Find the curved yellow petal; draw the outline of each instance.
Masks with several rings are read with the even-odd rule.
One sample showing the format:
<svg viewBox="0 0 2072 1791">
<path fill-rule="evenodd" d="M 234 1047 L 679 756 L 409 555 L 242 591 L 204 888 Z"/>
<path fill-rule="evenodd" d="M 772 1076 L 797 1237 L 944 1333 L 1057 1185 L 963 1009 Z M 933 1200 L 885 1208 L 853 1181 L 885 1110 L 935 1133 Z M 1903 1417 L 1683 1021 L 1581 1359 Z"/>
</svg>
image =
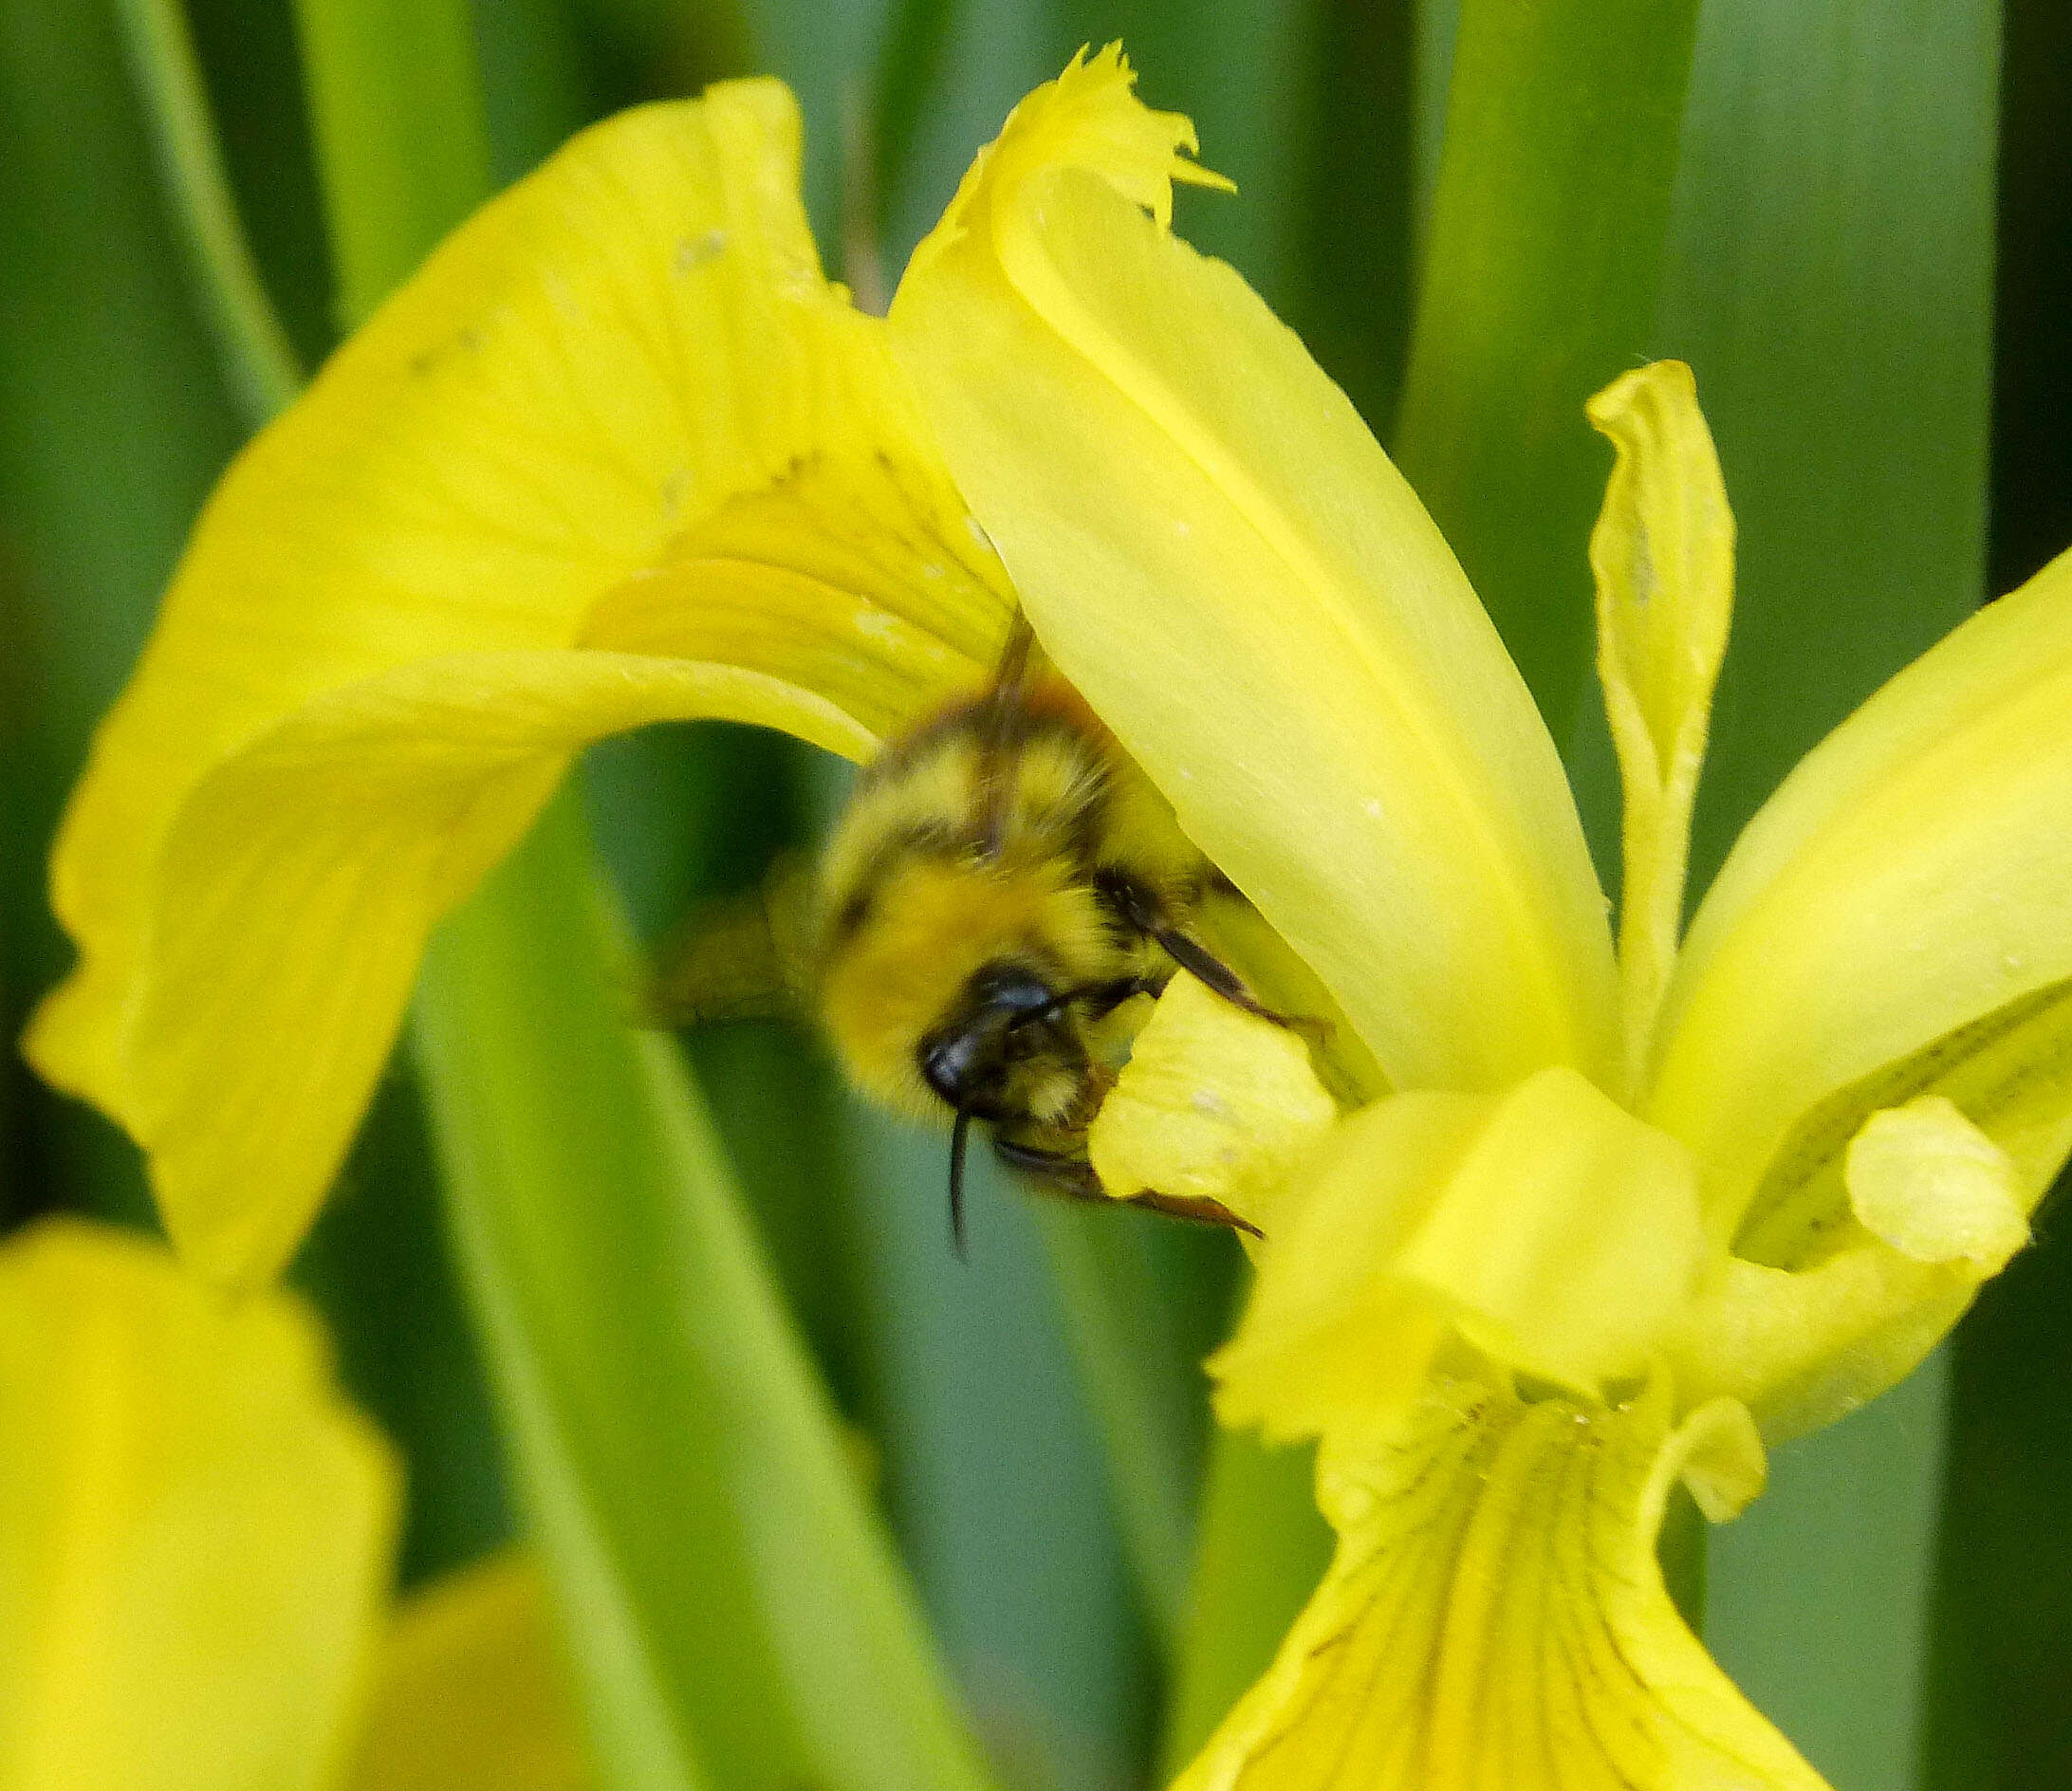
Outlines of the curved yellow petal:
<svg viewBox="0 0 2072 1791">
<path fill-rule="evenodd" d="M 1589 549 L 1597 585 L 1599 669 L 1623 786 L 1623 867 L 1619 953 L 1628 1091 L 1641 1073 L 1654 1021 L 1674 963 L 1681 928 L 1692 812 L 1708 734 L 1711 699 L 1727 641 L 1733 593 L 1733 525 L 1712 440 L 1698 406 L 1692 370 L 1682 362 L 1664 360 L 1629 372 L 1589 400 L 1589 421 L 1615 445 L 1617 459 Z"/>
<path fill-rule="evenodd" d="M 1717 1261 L 1662 1348 L 1681 1397 L 1691 1403 L 1722 1396 L 1743 1404 L 1754 1414 L 1766 1442 L 1774 1446 L 1835 1422 L 1905 1378 L 1960 1319 L 1977 1293 L 1981 1274 L 1967 1263 L 1924 1264 L 1860 1231 L 1851 1243 L 1813 1268 L 1789 1270 L 1727 1256 Z"/>
<path fill-rule="evenodd" d="M 854 757 L 875 744 L 854 720 L 826 700 L 742 667 L 607 653 L 569 651 L 454 655 L 412 666 L 318 697 L 210 773 L 183 807 L 162 853 L 134 1012 L 122 1042 L 132 1126 L 150 1156 L 154 1187 L 170 1234 L 201 1271 L 234 1283 L 268 1276 L 283 1266 L 323 1199 L 399 1028 L 428 931 L 523 834 L 583 743 L 656 720 L 707 716 L 776 725 Z"/>
<path fill-rule="evenodd" d="M 399 1478 L 387 1448 L 337 1395 L 322 1338 L 299 1302 L 271 1294 L 232 1306 L 179 1270 L 166 1251 L 130 1234 L 62 1221 L 46 1225 L 0 1248 L 0 1783 L 46 1791 L 323 1791 L 336 1782 L 385 1598 Z"/>
<path fill-rule="evenodd" d="M 1275 1195 L 1293 1166 L 1328 1133 L 1339 1110 L 1315 1072 L 1306 1043 L 1295 1030 L 1243 1011 L 1183 970 L 1173 979 L 1132 1043 L 1130 1058 L 1087 1132 L 1088 1156 L 1107 1194 L 1125 1199 L 1150 1189 L 1171 1196 L 1212 1200 L 1271 1236 Z"/>
<path fill-rule="evenodd" d="M 418 1591 L 400 1606 L 381 1657 L 356 1765 L 344 1791 L 585 1791 L 597 1782 L 587 1764 L 571 1681 L 560 1656 L 544 1578 L 531 1556 L 514 1549 L 459 1570 Z"/>
<path fill-rule="evenodd" d="M 1234 1708 L 1174 1791 L 1306 1791 L 1353 1785 L 1375 1791 L 1825 1791 L 1819 1777 L 1735 1690 L 1683 1625 L 1664 1588 L 1654 1547 L 1669 1489 L 1693 1461 L 1716 1477 L 1721 1441 L 1746 1446 L 1746 1420 L 1730 1406 L 1710 1407 L 1673 1430 L 1667 1385 L 1659 1382 L 1634 1405 L 1612 1410 L 1552 1400 L 1526 1407 L 1505 1393 L 1444 1381 L 1386 1431 L 1328 1438 L 1319 1460 L 1319 1502 L 1341 1537 L 1332 1567 L 1264 1678 Z"/>
<path fill-rule="evenodd" d="M 961 487 L 1004 556 L 1043 644 L 1174 803 L 1184 827 L 1318 972 L 1396 1086 L 1495 1087 L 1551 1062 L 1604 1074 L 1614 1050 L 1615 991 L 1604 909 L 1557 756 L 1520 678 L 1435 527 L 1344 397 L 1233 270 L 1176 242 L 1166 230 L 1170 179 L 1190 176 L 1191 126 L 1138 103 L 1127 66 L 1111 49 L 1025 100 L 916 258 L 892 307 L 893 330 Z"/>
<path fill-rule="evenodd" d="M 1939 1043 L 1998 1012 L 2017 1013 L 2072 969 L 2072 555 L 2063 556 L 2019 591 L 1986 608 L 1886 686 L 1809 755 L 1748 827 L 1693 922 L 1664 1013 L 1656 1066 L 1641 1110 L 1688 1143 L 1706 1173 L 1710 1221 L 1720 1238 L 1733 1237 L 1798 1126 L 1841 1090 L 1921 1055 L 1913 1093 L 1935 1086 Z M 2059 1065 L 2053 1112 L 2031 1117 L 2046 1133 L 2072 1114 L 2072 1080 Z M 2037 1162 L 2032 1203 L 2057 1164 Z"/>
<path fill-rule="evenodd" d="M 1550 1067 L 1498 1099 L 1421 1092 L 1393 1098 L 1354 1116 L 1296 1172 L 1301 1186 L 1279 1192 L 1251 1302 L 1233 1339 L 1211 1360 L 1224 1422 L 1263 1421 L 1275 1435 L 1322 1431 L 1402 1401 L 1434 1360 L 1443 1326 L 1506 1365 L 1594 1395 L 1609 1378 L 1641 1373 L 1697 1283 L 1703 1243 L 1693 1170 L 1674 1141 L 1632 1117 L 1574 1070 Z"/>
<path fill-rule="evenodd" d="M 823 279 L 798 194 L 798 114 L 781 84 L 749 81 L 717 86 L 701 101 L 642 108 L 595 127 L 465 224 L 328 364 L 307 394 L 238 458 L 198 522 L 137 676 L 102 728 L 62 832 L 53 868 L 54 905 L 82 950 L 82 967 L 41 1013 L 29 1044 L 40 1069 L 133 1126 L 164 1102 L 135 1084 L 123 1030 L 149 980 L 153 914 L 164 907 L 160 864 L 178 812 L 209 772 L 324 693 L 434 657 L 631 644 L 756 667 L 842 706 L 862 734 L 879 733 L 989 670 L 1012 605 L 1003 577 L 955 493 L 878 322 Z"/>
</svg>

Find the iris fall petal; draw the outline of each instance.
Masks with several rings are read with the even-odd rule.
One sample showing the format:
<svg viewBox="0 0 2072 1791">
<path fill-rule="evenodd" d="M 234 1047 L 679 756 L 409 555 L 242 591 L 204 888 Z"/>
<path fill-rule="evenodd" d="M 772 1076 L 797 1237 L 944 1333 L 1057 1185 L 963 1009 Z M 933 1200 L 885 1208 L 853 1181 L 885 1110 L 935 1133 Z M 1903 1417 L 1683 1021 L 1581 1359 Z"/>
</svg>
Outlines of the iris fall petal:
<svg viewBox="0 0 2072 1791">
<path fill-rule="evenodd" d="M 234 465 L 199 522 L 137 676 L 101 730 L 53 859 L 54 906 L 81 949 L 81 967 L 40 1011 L 28 1045 L 43 1073 L 118 1117 L 150 1151 L 155 1186 L 179 1241 L 218 1274 L 264 1274 L 284 1261 L 333 1172 L 397 1023 L 425 929 L 523 829 L 573 748 L 601 731 L 709 714 L 786 726 L 852 757 L 987 672 L 1012 605 L 1002 573 L 949 481 L 879 323 L 823 279 L 799 198 L 797 108 L 780 83 L 749 81 L 601 124 L 461 227 Z"/>
<path fill-rule="evenodd" d="M 1745 1496 L 1751 1471 L 1731 1462 L 1751 1448 L 1745 1413 L 1725 1400 L 1672 1427 L 1667 1388 L 1657 1382 L 1634 1405 L 1611 1409 L 1550 1400 L 1524 1407 L 1507 1393 L 1443 1380 L 1381 1431 L 1328 1438 L 1319 1458 L 1319 1502 L 1341 1538 L 1333 1565 L 1264 1678 L 1234 1708 L 1175 1791 L 1825 1791 L 1820 1779 L 1734 1689 L 1681 1622 L 1664 1589 L 1654 1548 L 1667 1495 L 1680 1474 L 1695 1467 L 1708 1488 Z"/>
</svg>

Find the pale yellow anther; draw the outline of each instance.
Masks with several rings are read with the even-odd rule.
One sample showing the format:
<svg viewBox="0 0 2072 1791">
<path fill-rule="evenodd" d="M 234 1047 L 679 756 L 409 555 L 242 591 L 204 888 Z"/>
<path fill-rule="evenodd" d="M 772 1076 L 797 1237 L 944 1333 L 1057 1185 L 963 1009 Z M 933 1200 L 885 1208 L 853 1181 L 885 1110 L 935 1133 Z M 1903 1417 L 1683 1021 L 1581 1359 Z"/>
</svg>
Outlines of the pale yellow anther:
<svg viewBox="0 0 2072 1791">
<path fill-rule="evenodd" d="M 1183 971 L 1175 976 L 1135 1043 L 1131 1059 L 1088 1132 L 1089 1157 L 1107 1192 L 1122 1199 L 1149 1190 L 1178 1197 L 1217 1200 L 1249 1223 L 1270 1231 L 1267 1202 L 1288 1168 L 1330 1128 L 1338 1110 L 1317 1077 L 1300 1034 L 1243 1011 Z"/>
<path fill-rule="evenodd" d="M 1848 1147 L 1844 1173 L 1852 1209 L 1863 1227 L 1906 1257 L 1924 1264 L 1968 1264 L 1984 1275 L 1995 1274 L 2030 1238 L 2015 1171 L 2006 1153 L 1945 1097 L 1926 1095 L 1903 1106 L 1873 1113 Z"/>
<path fill-rule="evenodd" d="M 1599 667 L 1624 788 L 1624 875 L 1619 944 L 1629 1084 L 1640 1075 L 1654 1021 L 1675 957 L 1680 931 L 1692 806 L 1706 745 L 1711 697 L 1726 646 L 1732 602 L 1734 530 L 1718 462 L 1687 364 L 1663 360 L 1628 373 L 1595 397 L 1586 408 L 1591 422 L 1614 443 L 1617 458 L 1589 549 L 1598 593 Z"/>
</svg>

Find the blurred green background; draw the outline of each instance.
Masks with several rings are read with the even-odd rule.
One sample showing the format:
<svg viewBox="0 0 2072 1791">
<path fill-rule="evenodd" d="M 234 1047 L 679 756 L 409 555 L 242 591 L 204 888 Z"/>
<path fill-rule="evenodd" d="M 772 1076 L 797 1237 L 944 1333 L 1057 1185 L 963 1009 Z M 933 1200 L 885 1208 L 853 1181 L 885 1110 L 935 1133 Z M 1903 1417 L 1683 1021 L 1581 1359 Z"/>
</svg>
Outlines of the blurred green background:
<svg viewBox="0 0 2072 1791">
<path fill-rule="evenodd" d="M 1397 0 L 478 0 L 473 18 L 496 181 L 520 175 L 576 128 L 622 105 L 754 69 L 791 81 L 807 111 L 808 194 L 827 260 L 864 293 L 882 289 L 1011 103 L 1084 43 L 1124 39 L 1153 103 L 1188 111 L 1240 199 L 1186 194 L 1178 228 L 1238 266 L 1296 327 L 1404 462 L 1499 617 L 1570 757 L 1600 841 L 1617 800 L 1587 676 L 1586 532 L 1605 462 L 1580 419 L 1580 393 L 1642 352 L 1681 353 L 1695 365 L 1742 526 L 1744 588 L 1700 817 L 1698 880 L 1789 761 L 1971 604 L 2020 581 L 2072 539 L 2072 212 L 2063 125 L 2072 111 L 2072 12 L 2059 0 L 1714 0 L 1699 8 L 1683 103 L 1665 112 L 1675 180 L 1617 188 L 1600 215 L 1535 215 L 1530 187 L 1495 203 L 1475 158 L 1534 154 L 1544 130 L 1586 170 L 1599 139 L 1586 104 L 1554 120 L 1477 116 L 1442 153 L 1459 8 Z M 1040 1211 L 990 1178 L 978 1189 L 970 1264 L 945 1248 L 940 1147 L 851 1107 L 810 1041 L 743 1025 L 690 1042 L 770 1252 L 881 1495 L 939 1636 L 1007 1782 L 1095 1789 L 1144 1782 L 1158 1747 L 1163 1613 L 1132 1572 L 1085 1364 L 1088 1320 L 1121 1310 L 1165 1399 L 1137 1417 L 1173 1462 L 1198 1461 L 1208 1427 L 1194 1361 L 1226 1323 L 1238 1266 L 1227 1241 L 1138 1220 Z M 197 505 L 250 425 L 217 357 L 111 0 L 0 0 L 0 1020 L 9 1037 L 67 960 L 41 893 L 46 843 L 97 716 L 120 688 Z M 1772 1497 L 1713 1542 L 1709 1637 L 1728 1667 L 1843 1791 L 2072 1785 L 2072 1258 L 2046 1212 L 2040 1234 L 1923 1376 L 1868 1413 L 1783 1454 Z M 407 1451 L 413 1479 L 403 1570 L 412 1579 L 475 1555 L 511 1531 L 494 1424 L 447 1258 L 422 1112 L 402 1070 L 392 1075 L 297 1275 L 332 1320 L 349 1383 Z M 717 728 L 655 730 L 593 751 L 583 780 L 594 829 L 643 935 L 657 936 L 700 896 L 744 885 L 823 824 L 841 779 L 787 744 Z M 298 357 L 313 366 L 336 339 L 334 298 L 290 0 L 198 0 L 187 9 L 241 215 Z M 65 1208 L 150 1223 L 135 1152 L 93 1114 L 49 1096 L 10 1054 L 0 1089 L 0 1227 Z M 1466 450 L 1418 404 L 1448 356 L 1469 358 L 1506 427 Z M 1477 360 L 1504 304 L 1555 322 Z M 1470 10 L 1469 56 L 1499 58 L 1509 29 Z M 1594 14 L 1608 42 L 1643 9 L 1613 3 Z M 1271 1555 L 1285 1537 L 1223 1541 Z"/>
</svg>

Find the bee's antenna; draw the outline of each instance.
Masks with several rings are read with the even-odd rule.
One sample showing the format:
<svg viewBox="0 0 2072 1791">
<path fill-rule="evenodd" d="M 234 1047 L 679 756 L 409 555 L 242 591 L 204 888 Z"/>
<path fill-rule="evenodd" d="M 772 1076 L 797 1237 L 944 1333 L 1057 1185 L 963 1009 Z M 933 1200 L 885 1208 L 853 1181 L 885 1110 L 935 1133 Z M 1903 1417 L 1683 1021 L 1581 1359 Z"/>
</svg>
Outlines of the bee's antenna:
<svg viewBox="0 0 2072 1791">
<path fill-rule="evenodd" d="M 952 1131 L 949 1173 L 949 1207 L 953 1247 L 959 1260 L 965 1260 L 967 1255 L 964 1209 L 964 1167 L 971 1115 L 960 1109 L 956 1114 Z"/>
</svg>

